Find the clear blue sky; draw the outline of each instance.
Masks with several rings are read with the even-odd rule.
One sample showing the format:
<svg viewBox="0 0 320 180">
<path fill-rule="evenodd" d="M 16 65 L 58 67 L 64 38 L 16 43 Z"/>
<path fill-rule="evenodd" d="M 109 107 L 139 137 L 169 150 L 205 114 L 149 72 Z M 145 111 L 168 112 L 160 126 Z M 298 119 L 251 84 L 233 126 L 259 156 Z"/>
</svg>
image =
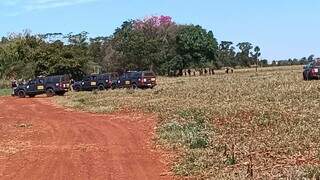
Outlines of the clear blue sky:
<svg viewBox="0 0 320 180">
<path fill-rule="evenodd" d="M 90 36 L 103 35 L 109 35 L 125 20 L 130 19 L 141 18 L 150 15 L 168 15 L 173 17 L 176 22 L 184 24 L 198 24 L 208 29 L 213 30 L 216 37 L 219 41 L 224 40 L 228 40 L 236 42 L 248 41 L 260 46 L 263 54 L 263 58 L 274 59 L 286 59 L 290 57 L 297 57 L 299 58 L 313 54 L 320 57 L 320 0 L 314 0 L 228 0 L 224 1 L 220 0 L 160 0 L 156 1 L 150 0 L 0 0 L 0 36 L 7 35 L 8 32 L 20 32 L 24 29 L 29 29 L 34 33 L 59 32 L 65 33 L 74 32 L 88 31 Z"/>
</svg>

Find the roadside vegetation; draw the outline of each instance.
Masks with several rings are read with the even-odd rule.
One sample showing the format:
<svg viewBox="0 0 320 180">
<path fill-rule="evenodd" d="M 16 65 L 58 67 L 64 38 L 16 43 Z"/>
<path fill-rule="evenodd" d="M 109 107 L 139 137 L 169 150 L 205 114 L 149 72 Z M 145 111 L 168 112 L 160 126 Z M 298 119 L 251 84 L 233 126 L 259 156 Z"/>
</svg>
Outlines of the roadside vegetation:
<svg viewBox="0 0 320 180">
<path fill-rule="evenodd" d="M 10 88 L 10 82 L 5 80 L 1 80 L 0 78 L 0 96 L 6 96 L 10 95 L 12 90 Z"/>
<path fill-rule="evenodd" d="M 12 90 L 10 89 L 0 89 L 0 96 L 6 96 L 11 95 Z"/>
<path fill-rule="evenodd" d="M 163 77 L 158 78 L 158 86 L 152 90 L 118 90 L 94 93 L 90 92 L 71 93 L 64 97 L 57 97 L 57 102 L 65 106 L 76 108 L 82 110 L 103 113 L 118 111 L 123 109 L 158 114 L 157 142 L 180 155 L 172 169 L 177 175 L 224 179 L 271 178 L 302 178 L 319 177 L 320 145 L 320 116 L 319 112 L 320 82 L 316 81 L 302 81 L 301 66 L 292 66 L 277 68 L 264 68 L 257 73 L 252 69 L 239 70 L 232 74 L 227 75 L 219 72 L 214 76 L 169 78 Z"/>
</svg>

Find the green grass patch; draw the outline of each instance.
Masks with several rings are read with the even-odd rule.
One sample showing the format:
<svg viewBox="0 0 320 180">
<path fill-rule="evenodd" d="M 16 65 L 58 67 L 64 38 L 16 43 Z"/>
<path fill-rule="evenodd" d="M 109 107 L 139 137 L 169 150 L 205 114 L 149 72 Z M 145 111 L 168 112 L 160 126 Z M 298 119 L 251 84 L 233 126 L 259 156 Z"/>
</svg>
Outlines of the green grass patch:
<svg viewBox="0 0 320 180">
<path fill-rule="evenodd" d="M 0 89 L 0 96 L 7 96 L 11 95 L 12 91 L 11 89 Z"/>
<path fill-rule="evenodd" d="M 209 146 L 210 141 L 209 136 L 212 132 L 210 126 L 206 121 L 206 117 L 202 114 L 196 111 L 192 111 L 186 110 L 188 111 L 181 111 L 177 114 L 179 114 L 180 121 L 174 120 L 165 124 L 161 125 L 158 131 L 159 136 L 160 140 L 164 141 L 170 144 L 175 147 L 184 147 L 190 149 L 194 149 L 205 148 Z"/>
</svg>

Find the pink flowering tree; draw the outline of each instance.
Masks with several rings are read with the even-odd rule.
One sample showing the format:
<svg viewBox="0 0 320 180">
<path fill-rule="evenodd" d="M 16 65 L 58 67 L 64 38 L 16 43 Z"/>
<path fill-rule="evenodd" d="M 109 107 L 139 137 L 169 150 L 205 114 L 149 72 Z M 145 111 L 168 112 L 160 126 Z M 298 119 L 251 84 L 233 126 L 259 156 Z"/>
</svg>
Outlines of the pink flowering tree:
<svg viewBox="0 0 320 180">
<path fill-rule="evenodd" d="M 173 20 L 172 22 L 172 17 L 168 16 L 160 15 L 162 16 L 153 16 L 147 17 L 141 20 L 135 20 L 134 25 L 135 28 L 140 30 L 143 29 L 154 28 L 156 29 L 162 27 L 167 27 L 174 24 Z"/>
</svg>

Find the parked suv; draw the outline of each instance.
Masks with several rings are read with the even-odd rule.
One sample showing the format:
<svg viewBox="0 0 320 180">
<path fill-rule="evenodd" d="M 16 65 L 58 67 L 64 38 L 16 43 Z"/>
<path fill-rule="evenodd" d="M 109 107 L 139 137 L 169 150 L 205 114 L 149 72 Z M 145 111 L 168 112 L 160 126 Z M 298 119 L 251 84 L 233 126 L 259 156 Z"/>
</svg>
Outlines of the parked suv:
<svg viewBox="0 0 320 180">
<path fill-rule="evenodd" d="M 304 80 L 308 80 L 319 79 L 320 77 L 320 71 L 319 73 L 320 67 L 320 60 L 318 59 L 314 61 L 313 61 L 308 64 L 304 66 L 303 77 Z"/>
<path fill-rule="evenodd" d="M 67 92 L 69 91 L 70 87 L 70 80 L 69 76 L 65 75 L 59 75 L 55 76 L 49 76 L 45 78 L 45 90 L 48 97 L 56 95 L 62 96 Z"/>
<path fill-rule="evenodd" d="M 120 76 L 118 83 L 120 87 L 132 88 L 136 89 L 137 88 L 143 88 L 141 89 L 147 88 L 151 88 L 151 89 L 156 86 L 156 77 L 154 73 L 150 71 L 129 71 Z"/>
<path fill-rule="evenodd" d="M 64 75 L 59 75 L 61 76 L 57 76 L 39 77 L 34 79 L 24 84 L 19 84 L 15 90 L 14 88 L 14 95 L 15 95 L 21 98 L 25 98 L 27 96 L 31 97 L 35 97 L 37 95 L 44 94 L 46 93 L 48 97 L 50 97 L 56 95 L 64 95 L 69 89 L 69 77 Z"/>
<path fill-rule="evenodd" d="M 82 81 L 75 82 L 73 85 L 73 89 L 76 91 L 91 91 L 95 89 L 102 90 L 103 90 L 111 88 L 112 83 L 110 74 L 93 74 L 95 75 L 90 75 L 85 77 Z"/>
</svg>

